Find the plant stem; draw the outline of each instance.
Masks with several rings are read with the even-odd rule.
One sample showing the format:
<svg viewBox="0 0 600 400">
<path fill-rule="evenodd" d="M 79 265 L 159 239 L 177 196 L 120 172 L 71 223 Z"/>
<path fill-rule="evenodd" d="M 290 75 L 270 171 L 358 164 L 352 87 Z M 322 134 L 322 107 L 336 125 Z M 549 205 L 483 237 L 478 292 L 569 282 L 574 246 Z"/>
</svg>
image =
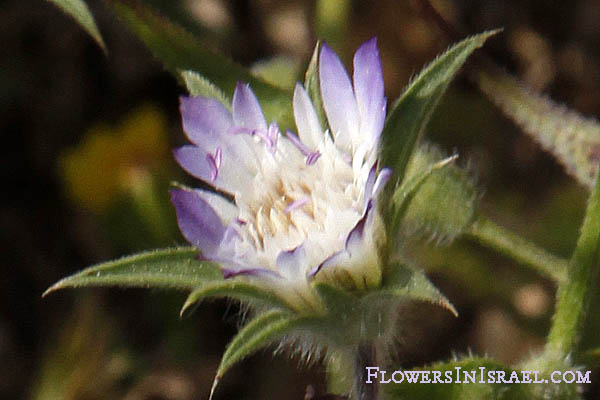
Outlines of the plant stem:
<svg viewBox="0 0 600 400">
<path fill-rule="evenodd" d="M 377 381 L 373 381 L 373 383 L 366 383 L 367 379 L 368 379 L 366 367 L 376 366 L 377 359 L 376 354 L 376 346 L 371 342 L 366 342 L 358 345 L 355 361 L 355 380 L 354 384 L 355 388 L 356 400 L 376 400 L 378 397 L 378 390 Z"/>
<path fill-rule="evenodd" d="M 568 275 L 566 281 L 558 286 L 557 304 L 546 346 L 546 352 L 549 356 L 553 354 L 563 357 L 573 352 L 577 352 L 577 346 L 585 319 L 588 304 L 592 295 L 592 285 L 596 284 L 600 267 L 600 179 L 597 178 L 595 186 L 590 198 L 585 217 L 575 251 L 569 265 Z"/>
<path fill-rule="evenodd" d="M 496 250 L 522 264 L 531 267 L 544 276 L 549 278 L 558 283 L 564 282 L 566 278 L 568 262 L 562 258 L 554 256 L 545 250 L 515 234 L 501 227 L 484 217 L 479 216 L 471 228 L 467 235 L 481 244 Z"/>
</svg>

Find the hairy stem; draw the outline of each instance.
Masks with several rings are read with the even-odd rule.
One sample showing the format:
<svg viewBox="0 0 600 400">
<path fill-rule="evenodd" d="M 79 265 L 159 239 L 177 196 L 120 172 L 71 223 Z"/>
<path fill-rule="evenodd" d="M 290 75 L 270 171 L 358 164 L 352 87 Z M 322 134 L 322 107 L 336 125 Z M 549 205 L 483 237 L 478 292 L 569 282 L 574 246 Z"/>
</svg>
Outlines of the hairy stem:
<svg viewBox="0 0 600 400">
<path fill-rule="evenodd" d="M 355 380 L 354 384 L 355 388 L 355 400 L 374 400 L 378 399 L 378 389 L 377 382 L 373 380 L 373 383 L 366 383 L 367 379 L 368 379 L 366 367 L 376 366 L 377 361 L 376 352 L 376 346 L 372 342 L 363 343 L 358 346 L 355 361 Z"/>
<path fill-rule="evenodd" d="M 558 283 L 564 282 L 566 278 L 568 261 L 555 256 L 545 250 L 526 240 L 516 234 L 501 227 L 484 217 L 479 216 L 467 234 L 467 236 L 477 241 L 484 246 L 492 248 L 522 264 L 527 266 Z"/>
<path fill-rule="evenodd" d="M 592 295 L 592 287 L 597 281 L 600 264 L 600 179 L 596 177 L 596 184 L 589 201 L 580 236 L 574 253 L 570 261 L 568 274 L 565 282 L 559 285 L 557 305 L 547 343 L 546 352 L 563 357 L 571 353 L 576 352 L 582 328 L 585 320 L 588 304 Z"/>
</svg>

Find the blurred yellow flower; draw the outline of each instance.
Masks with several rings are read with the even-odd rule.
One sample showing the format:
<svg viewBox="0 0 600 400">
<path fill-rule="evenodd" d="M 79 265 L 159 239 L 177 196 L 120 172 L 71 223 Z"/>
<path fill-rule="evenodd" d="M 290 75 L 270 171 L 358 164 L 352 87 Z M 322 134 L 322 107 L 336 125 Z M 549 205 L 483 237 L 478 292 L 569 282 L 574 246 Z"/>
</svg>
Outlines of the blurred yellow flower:
<svg viewBox="0 0 600 400">
<path fill-rule="evenodd" d="M 115 126 L 103 124 L 91 128 L 86 134 L 83 142 L 76 147 L 63 153 L 60 159 L 60 170 L 68 195 L 76 204 L 96 212 L 101 212 L 107 209 L 119 194 L 125 192 L 135 192 L 140 183 L 136 181 L 148 176 L 148 171 L 158 168 L 169 160 L 169 147 L 167 135 L 167 123 L 165 115 L 153 105 L 144 105 L 130 113 L 127 117 Z"/>
</svg>

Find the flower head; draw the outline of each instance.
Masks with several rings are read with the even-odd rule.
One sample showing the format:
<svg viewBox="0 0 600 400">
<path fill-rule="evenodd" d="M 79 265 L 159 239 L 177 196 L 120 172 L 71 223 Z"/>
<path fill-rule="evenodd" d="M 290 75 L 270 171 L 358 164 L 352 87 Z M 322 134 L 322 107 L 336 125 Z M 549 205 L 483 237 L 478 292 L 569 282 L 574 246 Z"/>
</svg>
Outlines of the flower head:
<svg viewBox="0 0 600 400">
<path fill-rule="evenodd" d="M 376 286 L 382 278 L 378 249 L 384 234 L 375 204 L 377 195 L 391 173 L 386 168 L 377 173 L 377 147 L 386 112 L 382 72 L 376 41 L 372 39 L 360 47 L 354 57 L 353 84 L 336 54 L 325 43 L 320 52 L 319 77 L 324 108 L 330 130 L 323 130 L 308 94 L 301 84 L 296 85 L 292 102 L 298 134 L 288 131 L 283 136 L 275 122 L 267 123 L 258 100 L 248 85 L 239 82 L 234 93 L 231 112 L 217 100 L 203 97 L 182 97 L 181 102 L 183 128 L 191 144 L 174 150 L 175 158 L 185 170 L 220 192 L 230 194 L 233 201 L 213 191 L 176 189 L 170 194 L 177 211 L 179 226 L 186 240 L 200 249 L 204 258 L 219 263 L 225 277 L 244 276 L 260 281 L 284 294 L 309 290 L 312 280 L 324 280 L 330 283 L 361 288 Z"/>
</svg>

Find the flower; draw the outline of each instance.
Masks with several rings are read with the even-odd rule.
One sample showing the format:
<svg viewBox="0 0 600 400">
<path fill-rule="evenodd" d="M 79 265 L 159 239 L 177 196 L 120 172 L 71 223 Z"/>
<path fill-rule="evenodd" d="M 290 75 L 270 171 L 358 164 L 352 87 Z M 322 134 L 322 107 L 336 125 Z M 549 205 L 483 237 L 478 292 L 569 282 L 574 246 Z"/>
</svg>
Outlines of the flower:
<svg viewBox="0 0 600 400">
<path fill-rule="evenodd" d="M 176 209 L 179 227 L 185 238 L 200 250 L 203 258 L 220 264 L 225 278 L 243 276 L 272 288 L 285 296 L 309 292 L 311 281 L 318 280 L 340 286 L 362 289 L 377 286 L 381 280 L 381 261 L 377 253 L 385 235 L 376 204 L 377 195 L 389 177 L 391 170 L 384 168 L 377 172 L 377 146 L 384 122 L 386 110 L 382 71 L 376 41 L 374 37 L 359 48 L 354 57 L 353 85 L 339 57 L 324 43 L 318 60 L 321 95 L 330 130 L 324 132 L 308 94 L 301 84 L 296 85 L 293 98 L 293 108 L 298 134 L 289 131 L 282 135 L 276 123 L 267 124 L 258 100 L 248 85 L 238 82 L 234 93 L 231 112 L 217 100 L 203 97 L 181 97 L 181 110 L 184 132 L 192 143 L 174 150 L 175 159 L 187 172 L 211 186 L 216 191 L 176 189 L 171 191 L 171 199 Z M 216 192 L 229 194 L 233 201 Z"/>
</svg>

